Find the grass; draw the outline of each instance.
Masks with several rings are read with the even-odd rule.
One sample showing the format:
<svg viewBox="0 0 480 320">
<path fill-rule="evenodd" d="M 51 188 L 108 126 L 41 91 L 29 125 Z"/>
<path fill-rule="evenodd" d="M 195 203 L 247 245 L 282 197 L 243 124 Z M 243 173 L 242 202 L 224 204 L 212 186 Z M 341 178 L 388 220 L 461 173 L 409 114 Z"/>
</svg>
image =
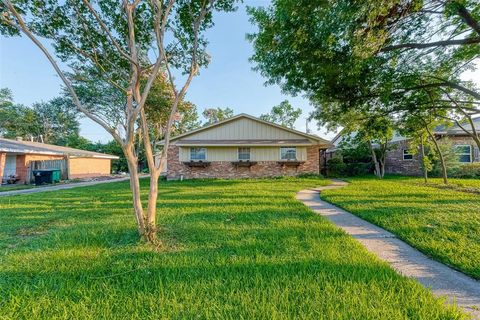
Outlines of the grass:
<svg viewBox="0 0 480 320">
<path fill-rule="evenodd" d="M 0 192 L 4 192 L 17 190 L 21 190 L 35 188 L 35 186 L 33 185 L 3 185 L 1 186 L 0 187 Z"/>
<path fill-rule="evenodd" d="M 127 181 L 46 193 L 0 198 L 0 319 L 111 319 L 335 319 L 457 319 L 465 317 L 457 309 L 447 306 L 416 282 L 401 276 L 368 252 L 356 241 L 294 199 L 295 192 L 304 188 L 325 185 L 329 181 L 311 178 L 291 179 L 187 181 L 160 183 L 159 219 L 164 247 L 157 249 L 138 243 Z M 147 179 L 141 181 L 143 190 L 147 189 Z"/>
<path fill-rule="evenodd" d="M 480 199 L 478 195 L 470 192 L 463 192 L 456 189 L 462 187 L 480 187 L 479 181 L 473 180 L 451 179 L 452 189 L 444 189 L 441 185 L 440 180 L 432 180 L 433 186 L 424 186 L 419 178 L 391 176 L 380 181 L 372 177 L 349 179 L 350 185 L 342 189 L 326 191 L 322 193 L 322 198 L 392 232 L 405 241 L 435 259 L 451 266 L 475 278 L 480 280 Z"/>
</svg>

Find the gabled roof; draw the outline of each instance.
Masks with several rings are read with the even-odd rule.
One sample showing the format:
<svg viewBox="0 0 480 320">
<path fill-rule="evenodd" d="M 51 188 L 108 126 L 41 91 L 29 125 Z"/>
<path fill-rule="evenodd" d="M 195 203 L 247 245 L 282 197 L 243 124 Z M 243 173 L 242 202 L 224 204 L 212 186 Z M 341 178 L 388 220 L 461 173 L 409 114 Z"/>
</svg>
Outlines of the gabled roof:
<svg viewBox="0 0 480 320">
<path fill-rule="evenodd" d="M 440 125 L 435 128 L 434 131 L 436 134 L 449 135 L 465 135 L 466 133 L 461 127 L 456 124 L 452 125 L 453 126 Z M 471 133 L 472 131 L 471 124 L 467 121 L 461 122 L 461 126 Z M 480 117 L 472 119 L 476 130 L 480 133 Z"/>
<path fill-rule="evenodd" d="M 20 141 L 2 138 L 0 138 L 0 152 L 16 153 L 21 154 L 56 155 L 78 157 L 103 158 L 106 159 L 118 159 L 118 156 L 88 151 L 72 148 L 47 144 L 36 142 L 24 141 Z"/>
<path fill-rule="evenodd" d="M 270 122 L 266 121 L 244 113 L 232 117 L 203 127 L 202 127 L 171 138 L 171 142 L 182 139 L 194 134 L 211 129 L 212 128 L 221 126 L 227 123 L 232 122 L 236 120 L 244 118 L 273 127 L 295 134 L 302 137 L 306 138 L 306 142 L 312 144 L 308 141 L 312 140 L 319 144 L 324 144 L 331 145 L 330 141 L 324 139 L 318 136 L 309 134 L 293 129 L 289 128 Z M 222 144 L 239 144 L 232 140 L 224 140 Z M 250 140 L 248 141 L 242 141 L 241 145 L 242 144 L 250 143 L 254 145 L 256 141 Z M 276 144 L 277 142 L 272 140 L 271 143 Z M 212 143 L 214 141 L 207 141 Z M 163 144 L 163 141 L 159 142 Z M 208 143 L 205 140 L 204 143 Z"/>
</svg>

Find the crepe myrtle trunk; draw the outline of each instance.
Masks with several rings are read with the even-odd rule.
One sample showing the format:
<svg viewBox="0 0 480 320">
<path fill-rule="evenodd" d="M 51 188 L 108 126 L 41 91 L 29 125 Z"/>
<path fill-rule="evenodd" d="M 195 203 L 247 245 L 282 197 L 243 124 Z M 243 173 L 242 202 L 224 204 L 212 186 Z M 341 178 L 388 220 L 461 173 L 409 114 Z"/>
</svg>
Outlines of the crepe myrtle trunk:
<svg viewBox="0 0 480 320">
<path fill-rule="evenodd" d="M 381 167 L 374 149 L 372 144 L 370 140 L 369 139 L 368 144 L 369 148 L 371 152 L 372 160 L 372 161 L 374 165 L 374 172 L 377 177 L 381 179 L 382 178 L 383 178 Z"/>
<path fill-rule="evenodd" d="M 140 236 L 143 237 L 145 233 L 145 225 L 143 208 L 141 200 L 141 194 L 139 177 L 138 168 L 138 159 L 134 151 L 133 145 L 124 147 L 123 151 L 128 165 L 130 180 L 130 186 L 132 194 L 133 205 L 138 231 Z"/>
<path fill-rule="evenodd" d="M 422 139 L 420 143 L 421 156 L 422 162 L 422 166 L 424 181 L 426 185 L 428 182 L 428 169 L 426 163 L 426 158 L 424 142 L 422 136 Z"/>
<path fill-rule="evenodd" d="M 442 176 L 444 184 L 448 184 L 447 168 L 446 167 L 445 159 L 442 152 L 437 140 L 436 139 L 434 135 L 432 134 L 431 130 L 427 127 L 426 129 L 428 133 L 429 136 L 434 144 L 437 154 L 439 158 L 442 170 Z"/>
</svg>

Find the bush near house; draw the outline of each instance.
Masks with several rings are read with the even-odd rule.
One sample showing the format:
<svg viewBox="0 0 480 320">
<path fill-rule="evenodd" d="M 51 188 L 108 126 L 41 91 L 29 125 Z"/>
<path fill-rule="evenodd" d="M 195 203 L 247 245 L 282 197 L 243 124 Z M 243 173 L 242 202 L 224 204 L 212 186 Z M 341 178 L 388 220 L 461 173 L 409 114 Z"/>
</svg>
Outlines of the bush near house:
<svg viewBox="0 0 480 320">
<path fill-rule="evenodd" d="M 6 319 L 73 319 L 291 319 L 408 319 L 459 319 L 463 317 L 458 310 L 448 307 L 416 282 L 399 275 L 364 249 L 360 244 L 294 198 L 297 190 L 328 184 L 327 180 L 316 178 L 300 179 L 284 178 L 280 179 L 162 182 L 159 187 L 158 219 L 163 247 L 157 249 L 139 244 L 131 204 L 131 196 L 127 182 L 60 191 L 54 193 L 0 198 L 0 254 L 0 315 Z M 142 190 L 146 194 L 149 182 L 141 180 Z"/>
<path fill-rule="evenodd" d="M 472 163 L 468 164 L 465 164 L 456 166 L 449 169 L 449 177 L 456 178 L 480 178 L 480 163 Z"/>
</svg>

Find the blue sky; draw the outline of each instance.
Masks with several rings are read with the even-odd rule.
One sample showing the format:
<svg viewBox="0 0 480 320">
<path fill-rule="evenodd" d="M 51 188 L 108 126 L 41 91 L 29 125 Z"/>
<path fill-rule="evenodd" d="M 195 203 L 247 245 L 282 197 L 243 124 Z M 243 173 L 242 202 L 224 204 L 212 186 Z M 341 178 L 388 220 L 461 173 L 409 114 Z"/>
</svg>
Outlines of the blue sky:
<svg viewBox="0 0 480 320">
<path fill-rule="evenodd" d="M 304 112 L 296 124 L 296 129 L 305 131 L 306 118 L 312 109 L 307 100 L 300 97 L 292 97 L 282 94 L 278 86 L 264 86 L 264 79 L 252 69 L 252 65 L 248 60 L 253 51 L 251 45 L 245 38 L 247 33 L 254 31 L 246 13 L 246 5 L 255 6 L 267 5 L 269 1 L 255 0 L 247 0 L 236 12 L 217 14 L 215 18 L 216 25 L 207 33 L 210 43 L 208 50 L 212 57 L 212 61 L 207 69 L 203 69 L 198 77 L 194 79 L 186 98 L 196 104 L 200 114 L 205 108 L 214 107 L 230 107 L 237 113 L 248 113 L 255 116 L 268 112 L 272 107 L 287 99 L 296 107 L 300 107 Z M 27 38 L 8 38 L 0 37 L 0 87 L 7 87 L 11 89 L 17 102 L 29 105 L 37 101 L 46 101 L 58 95 L 61 87 L 60 81 L 51 66 L 40 52 Z M 108 141 L 112 138 L 99 126 L 87 120 L 82 120 L 81 134 L 92 141 Z M 332 138 L 336 133 L 317 129 L 316 124 L 310 123 L 310 129 L 324 138 Z M 467 79 L 480 79 L 480 72 L 478 71 L 465 75 Z"/>
<path fill-rule="evenodd" d="M 205 108 L 214 107 L 230 107 L 237 113 L 248 113 L 255 116 L 268 112 L 272 107 L 287 99 L 296 107 L 302 108 L 303 114 L 296 124 L 298 130 L 305 131 L 307 114 L 312 109 L 307 100 L 300 97 L 293 97 L 282 94 L 278 86 L 264 86 L 265 79 L 252 69 L 252 65 L 248 60 L 253 51 L 251 45 L 246 39 L 246 33 L 251 32 L 254 28 L 249 21 L 246 12 L 246 5 L 259 6 L 268 4 L 268 1 L 246 1 L 235 13 L 221 13 L 216 15 L 214 28 L 209 30 L 207 37 L 210 42 L 208 50 L 213 59 L 207 69 L 202 69 L 200 75 L 193 80 L 186 98 L 196 104 L 200 114 Z M 16 102 L 29 105 L 37 101 L 46 101 L 58 95 L 61 87 L 61 82 L 51 66 L 40 52 L 27 38 L 2 38 L 0 44 L 0 87 L 9 87 L 12 91 Z M 99 126 L 87 120 L 82 120 L 81 134 L 92 141 L 107 141 L 112 138 Z M 316 130 L 316 124 L 310 123 L 310 130 L 324 137 L 330 137 L 335 134 Z"/>
</svg>

